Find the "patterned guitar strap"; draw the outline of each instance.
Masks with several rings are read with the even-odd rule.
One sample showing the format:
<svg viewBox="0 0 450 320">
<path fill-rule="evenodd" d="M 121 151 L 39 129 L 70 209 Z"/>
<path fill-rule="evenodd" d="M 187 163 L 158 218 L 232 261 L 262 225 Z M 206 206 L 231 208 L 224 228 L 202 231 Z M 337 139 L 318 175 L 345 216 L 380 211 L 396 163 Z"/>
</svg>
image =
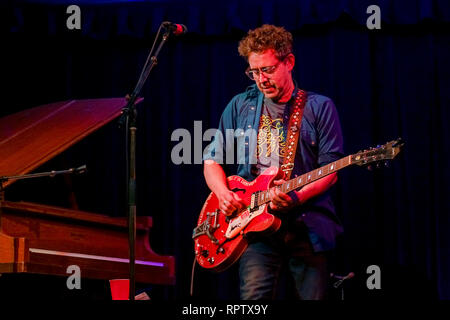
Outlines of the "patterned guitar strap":
<svg viewBox="0 0 450 320">
<path fill-rule="evenodd" d="M 307 97 L 307 93 L 300 89 L 298 89 L 295 98 L 288 125 L 288 129 L 285 148 L 284 153 L 285 155 L 283 163 L 281 166 L 281 169 L 285 174 L 284 180 L 289 180 L 294 166 L 294 161 L 296 153 L 300 131 L 301 123 L 304 109 Z"/>
</svg>

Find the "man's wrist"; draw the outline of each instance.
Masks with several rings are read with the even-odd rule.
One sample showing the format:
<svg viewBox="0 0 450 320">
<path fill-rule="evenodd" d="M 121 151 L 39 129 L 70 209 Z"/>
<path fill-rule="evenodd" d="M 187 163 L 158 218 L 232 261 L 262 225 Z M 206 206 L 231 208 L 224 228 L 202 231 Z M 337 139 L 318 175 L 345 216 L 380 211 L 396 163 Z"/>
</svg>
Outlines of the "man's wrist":
<svg viewBox="0 0 450 320">
<path fill-rule="evenodd" d="M 301 203 L 301 201 L 299 197 L 299 192 L 298 192 L 294 190 L 288 193 L 288 194 L 294 202 L 295 205 L 300 205 Z"/>
<path fill-rule="evenodd" d="M 227 194 L 230 190 L 226 187 L 221 187 L 218 191 L 217 189 L 216 196 L 219 198 L 221 198 Z"/>
</svg>

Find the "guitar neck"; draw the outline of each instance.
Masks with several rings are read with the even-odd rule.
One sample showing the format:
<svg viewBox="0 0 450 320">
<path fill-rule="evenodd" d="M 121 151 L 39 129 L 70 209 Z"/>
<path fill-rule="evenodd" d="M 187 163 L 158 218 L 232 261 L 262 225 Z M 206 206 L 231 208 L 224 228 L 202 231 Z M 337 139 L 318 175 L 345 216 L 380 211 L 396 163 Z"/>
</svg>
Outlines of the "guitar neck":
<svg viewBox="0 0 450 320">
<path fill-rule="evenodd" d="M 315 181 L 328 175 L 338 171 L 352 164 L 352 159 L 353 155 L 350 155 L 311 171 L 302 175 L 289 180 L 279 186 L 277 186 L 282 192 L 287 193 L 300 188 Z M 264 190 L 256 193 L 256 202 L 258 206 L 270 202 L 269 190 Z"/>
</svg>

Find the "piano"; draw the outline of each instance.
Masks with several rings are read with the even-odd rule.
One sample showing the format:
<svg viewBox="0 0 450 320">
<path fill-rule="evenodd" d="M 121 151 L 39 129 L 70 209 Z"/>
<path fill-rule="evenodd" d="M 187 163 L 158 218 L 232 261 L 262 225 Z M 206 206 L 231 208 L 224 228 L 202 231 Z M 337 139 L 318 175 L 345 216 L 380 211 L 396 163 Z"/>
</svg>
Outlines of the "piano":
<svg viewBox="0 0 450 320">
<path fill-rule="evenodd" d="M 0 194 L 0 274 L 13 273 L 25 273 L 64 276 L 68 278 L 68 266 L 79 265 L 82 279 L 114 279 L 129 278 L 129 262 L 128 221 L 127 217 L 114 217 L 99 213 L 82 211 L 75 207 L 66 208 L 31 202 L 5 200 L 5 190 L 18 181 L 8 180 L 2 183 Z M 64 101 L 40 106 L 0 118 L 0 177 L 15 176 L 29 173 L 97 130 L 118 117 L 126 103 L 125 98 L 110 98 Z M 149 216 L 137 216 L 136 223 L 135 282 L 141 284 L 175 285 L 175 260 L 173 256 L 158 255 L 151 248 L 149 235 L 153 219 Z"/>
</svg>

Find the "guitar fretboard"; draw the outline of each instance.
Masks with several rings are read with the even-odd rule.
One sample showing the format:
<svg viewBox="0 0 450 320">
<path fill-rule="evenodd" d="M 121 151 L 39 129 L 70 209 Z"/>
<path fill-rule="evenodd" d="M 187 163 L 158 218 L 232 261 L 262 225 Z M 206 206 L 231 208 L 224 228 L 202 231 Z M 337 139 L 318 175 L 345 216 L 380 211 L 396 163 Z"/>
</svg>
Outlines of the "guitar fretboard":
<svg viewBox="0 0 450 320">
<path fill-rule="evenodd" d="M 330 174 L 346 167 L 352 164 L 352 154 L 336 161 L 294 178 L 287 181 L 283 184 L 276 187 L 280 189 L 282 192 L 287 193 L 291 191 L 296 190 L 319 179 L 324 177 Z M 257 206 L 270 202 L 270 197 L 269 190 L 262 190 L 264 191 L 257 192 L 255 201 Z"/>
</svg>

